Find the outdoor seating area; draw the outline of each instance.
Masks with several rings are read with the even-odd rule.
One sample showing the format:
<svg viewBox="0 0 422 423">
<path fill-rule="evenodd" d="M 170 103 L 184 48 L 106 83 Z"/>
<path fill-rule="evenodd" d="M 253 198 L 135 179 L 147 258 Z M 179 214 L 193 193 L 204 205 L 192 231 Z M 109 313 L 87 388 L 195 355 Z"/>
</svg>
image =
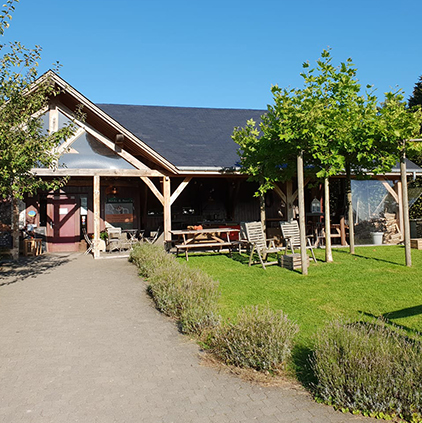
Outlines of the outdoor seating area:
<svg viewBox="0 0 422 423">
<path fill-rule="evenodd" d="M 184 251 L 187 262 L 188 260 L 188 256 L 189 250 L 196 250 L 220 252 L 224 249 L 228 249 L 231 254 L 234 243 L 230 239 L 230 233 L 234 233 L 239 232 L 239 229 L 225 228 L 201 228 L 197 229 L 175 230 L 170 232 L 178 239 L 175 241 L 176 255 L 178 255 L 180 251 Z"/>
<path fill-rule="evenodd" d="M 231 257 L 233 250 L 237 250 L 241 255 L 245 251 L 249 256 L 249 266 L 256 264 L 260 264 L 265 271 L 267 266 L 278 265 L 294 270 L 300 267 L 301 262 L 300 258 L 300 254 L 295 253 L 300 247 L 299 227 L 297 221 L 285 222 L 281 225 L 281 245 L 276 245 L 276 238 L 267 239 L 261 221 L 253 221 L 251 222 L 240 222 L 240 229 L 234 228 L 203 228 L 200 226 L 195 229 L 191 228 L 182 230 L 172 230 L 171 233 L 173 237 L 170 250 L 173 248 L 177 257 L 183 251 L 187 262 L 189 259 L 189 252 L 195 252 L 219 253 L 228 251 Z M 312 245 L 308 236 L 308 242 L 307 249 L 311 250 L 312 258 L 316 264 L 316 260 Z M 291 254 L 287 254 L 290 248 Z M 284 260 L 281 254 L 284 253 Z"/>
<path fill-rule="evenodd" d="M 135 245 L 145 242 L 146 243 L 152 244 L 156 242 L 160 234 L 160 229 L 151 232 L 150 236 L 144 236 L 146 230 L 130 229 L 123 229 L 120 227 L 115 227 L 108 224 L 106 228 L 102 233 L 100 241 L 103 245 L 99 248 L 107 254 L 116 253 L 120 253 L 132 250 Z M 94 245 L 93 238 L 83 228 L 83 234 L 87 247 L 84 253 L 85 255 L 93 253 Z"/>
</svg>

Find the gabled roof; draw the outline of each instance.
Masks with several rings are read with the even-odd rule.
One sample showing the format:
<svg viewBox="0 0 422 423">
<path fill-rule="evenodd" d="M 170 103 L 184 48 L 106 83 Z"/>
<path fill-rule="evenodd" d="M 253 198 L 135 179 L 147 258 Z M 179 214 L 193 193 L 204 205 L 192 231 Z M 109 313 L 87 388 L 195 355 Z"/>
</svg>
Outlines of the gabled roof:
<svg viewBox="0 0 422 423">
<path fill-rule="evenodd" d="M 74 99 L 74 105 L 80 104 L 84 106 L 84 112 L 88 111 L 95 116 L 98 122 L 105 122 L 111 130 L 110 135 L 121 134 L 131 143 L 124 148 L 129 148 L 129 153 L 142 156 L 173 174 L 194 173 L 203 173 L 213 174 L 239 166 L 238 146 L 231 138 L 235 126 L 244 126 L 248 120 L 252 119 L 259 123 L 261 116 L 267 111 L 254 109 L 228 109 L 150 106 L 103 104 L 95 105 L 51 70 L 38 79 L 51 78 L 70 98 Z M 411 161 L 406 160 L 408 174 L 422 174 L 422 169 Z M 400 169 L 398 165 L 387 173 L 395 175 L 400 173 Z M 103 129 L 106 127 L 100 124 Z"/>
<path fill-rule="evenodd" d="M 82 105 L 84 114 L 88 112 L 96 117 L 99 121 L 104 122 L 112 129 L 112 133 L 117 134 L 123 134 L 125 138 L 130 142 L 132 146 L 139 151 L 148 159 L 156 163 L 167 171 L 174 173 L 179 173 L 175 166 L 163 156 L 159 154 L 140 139 L 132 134 L 130 131 L 104 112 L 54 72 L 50 70 L 40 77 L 37 81 L 37 83 L 41 83 L 45 81 L 53 81 L 61 89 L 61 93 L 64 93 L 74 100 L 74 105 L 77 106 Z M 34 88 L 36 90 L 36 84 Z"/>
<path fill-rule="evenodd" d="M 230 168 L 238 166 L 239 158 L 237 151 L 239 147 L 231 138 L 235 126 L 245 126 L 247 121 L 252 118 L 258 123 L 265 110 L 229 109 L 221 109 L 178 107 L 144 106 L 104 104 L 98 104 L 97 106 L 165 158 L 179 168 Z"/>
</svg>

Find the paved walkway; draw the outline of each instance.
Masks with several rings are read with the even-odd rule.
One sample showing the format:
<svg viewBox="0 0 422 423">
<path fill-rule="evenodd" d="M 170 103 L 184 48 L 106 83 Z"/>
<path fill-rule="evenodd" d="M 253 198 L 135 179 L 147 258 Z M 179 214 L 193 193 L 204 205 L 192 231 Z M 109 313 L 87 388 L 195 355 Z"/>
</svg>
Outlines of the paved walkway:
<svg viewBox="0 0 422 423">
<path fill-rule="evenodd" d="M 145 285 L 137 275 L 136 268 L 123 259 L 94 261 L 91 257 L 76 255 L 62 255 L 28 259 L 24 266 L 3 266 L 0 273 L 0 422 L 102 423 L 215 422 L 290 422 L 353 422 L 370 420 L 336 412 L 329 407 L 315 404 L 302 389 L 262 387 L 245 382 L 236 377 L 201 365 L 196 344 L 178 333 L 174 325 L 155 310 L 145 292 Z"/>
</svg>

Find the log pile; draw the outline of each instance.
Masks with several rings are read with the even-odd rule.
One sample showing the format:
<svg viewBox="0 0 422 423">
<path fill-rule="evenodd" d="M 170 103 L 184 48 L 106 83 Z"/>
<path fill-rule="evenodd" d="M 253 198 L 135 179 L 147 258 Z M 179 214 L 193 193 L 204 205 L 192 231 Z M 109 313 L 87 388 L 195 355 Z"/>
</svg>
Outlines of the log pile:
<svg viewBox="0 0 422 423">
<path fill-rule="evenodd" d="M 385 230 L 384 235 L 384 243 L 389 244 L 398 244 L 403 240 L 403 236 L 398 225 L 398 222 L 394 213 L 389 213 L 385 212 L 382 219 L 384 223 Z"/>
<path fill-rule="evenodd" d="M 393 245 L 398 244 L 403 241 L 403 235 L 400 230 L 396 216 L 394 213 L 385 212 L 384 215 L 378 218 L 367 221 L 359 222 L 359 224 L 355 226 L 355 236 L 360 239 L 361 242 L 370 242 L 371 238 L 371 232 L 384 232 L 383 241 L 384 244 L 391 244 Z"/>
</svg>

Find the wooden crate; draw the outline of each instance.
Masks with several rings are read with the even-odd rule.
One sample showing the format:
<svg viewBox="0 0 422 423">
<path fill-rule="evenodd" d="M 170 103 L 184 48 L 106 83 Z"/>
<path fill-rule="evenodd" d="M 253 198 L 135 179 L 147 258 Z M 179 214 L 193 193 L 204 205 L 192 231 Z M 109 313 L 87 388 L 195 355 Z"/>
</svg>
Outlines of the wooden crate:
<svg viewBox="0 0 422 423">
<path fill-rule="evenodd" d="M 293 270 L 300 269 L 302 265 L 301 260 L 301 255 L 296 253 L 297 254 L 288 254 L 286 255 L 282 254 L 280 258 L 280 263 L 281 267 L 286 268 L 290 270 Z M 308 266 L 309 264 L 309 256 L 307 256 Z"/>
<path fill-rule="evenodd" d="M 418 250 L 422 249 L 422 238 L 418 238 L 416 239 L 411 239 L 411 248 L 418 249 Z"/>
</svg>

